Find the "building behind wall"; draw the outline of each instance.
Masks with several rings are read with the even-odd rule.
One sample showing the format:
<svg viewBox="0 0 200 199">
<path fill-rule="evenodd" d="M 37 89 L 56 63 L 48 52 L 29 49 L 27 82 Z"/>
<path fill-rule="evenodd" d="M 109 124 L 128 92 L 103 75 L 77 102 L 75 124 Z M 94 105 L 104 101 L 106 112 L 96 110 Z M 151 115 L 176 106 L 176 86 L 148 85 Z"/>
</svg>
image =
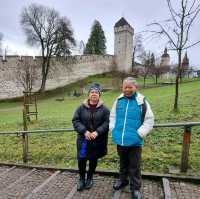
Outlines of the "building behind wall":
<svg viewBox="0 0 200 199">
<path fill-rule="evenodd" d="M 164 67 L 167 66 L 169 66 L 169 72 L 168 72 L 161 77 L 167 79 L 174 78 L 175 78 L 177 70 L 177 64 L 171 64 L 170 60 L 170 56 L 167 51 L 167 49 L 166 47 L 162 56 L 161 55 L 161 60 L 160 65 Z M 182 60 L 181 65 L 181 77 L 193 78 L 196 74 L 190 66 L 189 62 L 189 58 L 188 57 L 187 52 L 186 52 Z"/>
<path fill-rule="evenodd" d="M 163 55 L 161 57 L 161 64 L 160 62 L 161 66 L 170 66 L 170 55 L 168 53 L 167 47 L 166 49 L 165 47 Z"/>
</svg>

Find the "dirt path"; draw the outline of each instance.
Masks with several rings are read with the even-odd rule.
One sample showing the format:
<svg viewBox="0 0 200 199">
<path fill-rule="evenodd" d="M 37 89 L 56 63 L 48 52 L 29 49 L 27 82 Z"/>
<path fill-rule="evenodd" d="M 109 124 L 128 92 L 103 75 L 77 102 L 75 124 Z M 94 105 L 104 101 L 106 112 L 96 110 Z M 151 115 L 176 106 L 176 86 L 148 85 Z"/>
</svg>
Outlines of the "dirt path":
<svg viewBox="0 0 200 199">
<path fill-rule="evenodd" d="M 17 110 L 21 111 L 23 107 L 22 106 L 18 106 L 18 107 L 5 108 L 1 108 L 0 111 L 1 112 L 8 112 L 19 111 Z"/>
</svg>

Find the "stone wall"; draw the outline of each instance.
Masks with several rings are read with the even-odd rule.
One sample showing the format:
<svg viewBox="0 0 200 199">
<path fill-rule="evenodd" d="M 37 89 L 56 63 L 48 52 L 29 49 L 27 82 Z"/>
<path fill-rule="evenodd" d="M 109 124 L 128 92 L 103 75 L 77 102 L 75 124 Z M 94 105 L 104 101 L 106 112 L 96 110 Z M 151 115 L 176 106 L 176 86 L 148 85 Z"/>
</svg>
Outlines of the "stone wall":
<svg viewBox="0 0 200 199">
<path fill-rule="evenodd" d="M 88 56 L 82 55 L 84 56 L 69 56 L 65 58 L 64 57 L 58 58 L 52 58 L 51 63 L 51 67 L 47 79 L 46 86 L 46 90 L 56 89 L 54 88 L 60 87 L 87 77 L 91 75 L 99 74 L 113 70 L 114 56 L 112 55 L 86 55 Z M 19 81 L 18 77 L 17 72 L 21 66 L 21 62 L 22 64 L 25 59 L 28 59 L 30 63 L 36 67 L 37 80 L 35 83 L 35 89 L 39 89 L 41 82 L 41 57 L 27 57 L 11 56 L 7 56 L 6 59 L 0 56 L 0 99 L 6 99 L 11 98 L 18 97 L 22 96 L 24 90 L 22 85 Z"/>
<path fill-rule="evenodd" d="M 59 58 L 52 58 L 51 63 L 51 68 L 48 74 L 46 85 L 46 90 L 54 89 L 60 87 L 87 77 L 91 75 L 99 74 L 113 70 L 124 71 L 128 72 L 131 70 L 132 62 L 133 42 L 133 38 L 134 30 L 124 18 L 122 18 L 115 24 L 114 31 L 115 40 L 114 43 L 114 55 L 97 55 L 69 56 L 66 58 L 63 57 Z M 37 81 L 35 83 L 35 89 L 40 88 L 41 82 L 41 57 L 35 57 L 35 60 L 31 57 L 7 56 L 6 58 L 0 57 L 0 100 L 3 99 L 18 97 L 22 96 L 23 91 L 24 89 L 17 78 L 20 65 L 23 65 L 23 60 L 28 59 L 31 64 L 35 66 L 36 70 Z"/>
</svg>

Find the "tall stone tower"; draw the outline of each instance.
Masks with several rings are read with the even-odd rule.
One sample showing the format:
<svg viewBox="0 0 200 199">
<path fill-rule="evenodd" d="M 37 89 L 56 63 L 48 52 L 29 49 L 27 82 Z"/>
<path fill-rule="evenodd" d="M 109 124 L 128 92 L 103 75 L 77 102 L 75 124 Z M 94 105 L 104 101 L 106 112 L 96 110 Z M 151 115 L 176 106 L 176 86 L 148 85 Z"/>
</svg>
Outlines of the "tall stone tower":
<svg viewBox="0 0 200 199">
<path fill-rule="evenodd" d="M 129 72 L 131 71 L 132 63 L 133 45 L 133 40 L 134 30 L 128 22 L 122 17 L 115 25 L 114 28 L 114 53 L 118 71 Z"/>
<path fill-rule="evenodd" d="M 183 70 L 187 70 L 189 67 L 189 60 L 187 54 L 187 52 L 186 52 L 182 61 L 182 68 Z"/>
<path fill-rule="evenodd" d="M 161 57 L 161 66 L 169 66 L 170 64 L 170 57 L 167 51 L 167 48 L 165 48 L 163 55 Z"/>
</svg>

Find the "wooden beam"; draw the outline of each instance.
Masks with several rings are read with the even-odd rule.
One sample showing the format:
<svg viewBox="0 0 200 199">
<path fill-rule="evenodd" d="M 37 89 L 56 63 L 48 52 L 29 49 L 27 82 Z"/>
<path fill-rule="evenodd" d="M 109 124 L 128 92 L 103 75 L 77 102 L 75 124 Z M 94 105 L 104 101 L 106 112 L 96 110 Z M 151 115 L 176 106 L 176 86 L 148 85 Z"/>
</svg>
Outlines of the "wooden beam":
<svg viewBox="0 0 200 199">
<path fill-rule="evenodd" d="M 0 172 L 0 177 L 5 175 L 11 171 L 16 168 L 16 166 L 12 166 L 12 167 L 1 173 Z"/>
<path fill-rule="evenodd" d="M 191 138 L 191 127 L 185 127 L 184 129 L 183 142 L 182 155 L 181 162 L 180 171 L 183 172 L 187 172 L 188 167 L 189 155 L 190 144 Z"/>
<path fill-rule="evenodd" d="M 142 178 L 147 179 L 161 180 L 163 177 L 168 178 L 190 182 L 195 182 L 199 184 L 200 182 L 200 176 L 196 176 L 178 175 L 170 174 L 158 173 L 146 172 L 142 172 Z M 0 166 L 15 166 L 25 168 L 34 168 L 42 170 L 56 170 L 67 171 L 73 173 L 78 173 L 78 169 L 74 167 L 74 168 L 61 167 L 42 165 L 23 164 L 17 163 L 4 162 L 0 162 Z M 96 174 L 100 175 L 109 176 L 119 177 L 119 173 L 118 170 L 108 170 L 98 169 L 97 171 L 96 169 Z"/>
<path fill-rule="evenodd" d="M 77 191 L 77 186 L 76 184 L 65 198 L 66 199 L 72 199 L 74 195 Z"/>
<path fill-rule="evenodd" d="M 35 194 L 41 190 L 42 190 L 43 187 L 47 184 L 61 172 L 59 171 L 57 171 L 48 178 L 40 185 L 33 190 L 25 199 L 30 199 L 31 198 L 33 194 Z"/>
<path fill-rule="evenodd" d="M 121 190 L 118 190 L 114 192 L 113 199 L 119 199 L 121 195 Z"/>
<path fill-rule="evenodd" d="M 163 185 L 164 197 L 166 199 L 172 199 L 170 185 L 169 180 L 166 178 L 162 178 Z"/>
</svg>

